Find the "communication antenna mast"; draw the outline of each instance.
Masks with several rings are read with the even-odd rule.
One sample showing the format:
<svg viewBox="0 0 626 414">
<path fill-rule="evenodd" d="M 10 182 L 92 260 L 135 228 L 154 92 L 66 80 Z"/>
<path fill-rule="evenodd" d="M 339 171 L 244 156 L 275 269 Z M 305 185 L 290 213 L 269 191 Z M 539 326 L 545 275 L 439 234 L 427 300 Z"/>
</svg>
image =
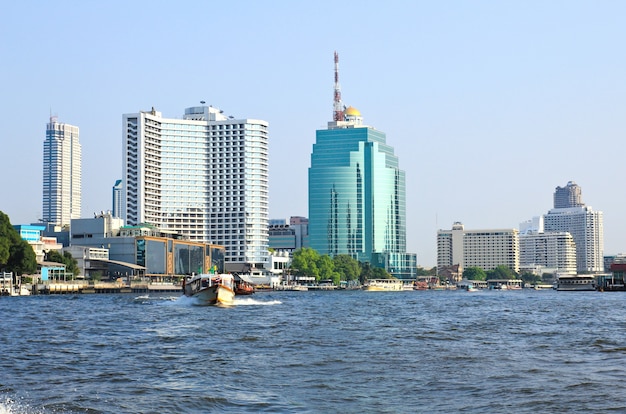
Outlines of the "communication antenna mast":
<svg viewBox="0 0 626 414">
<path fill-rule="evenodd" d="M 341 99 L 341 93 L 339 83 L 339 70 L 338 63 L 339 59 L 338 54 L 335 50 L 334 55 L 334 95 L 333 118 L 334 121 L 343 121 L 343 111 Z"/>
</svg>

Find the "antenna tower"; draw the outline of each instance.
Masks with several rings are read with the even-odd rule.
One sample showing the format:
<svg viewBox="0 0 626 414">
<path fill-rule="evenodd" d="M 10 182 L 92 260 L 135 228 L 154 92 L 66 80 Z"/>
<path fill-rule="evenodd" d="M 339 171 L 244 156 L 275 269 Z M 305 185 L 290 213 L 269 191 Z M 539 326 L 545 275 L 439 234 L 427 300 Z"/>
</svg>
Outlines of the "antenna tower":
<svg viewBox="0 0 626 414">
<path fill-rule="evenodd" d="M 341 93 L 339 83 L 339 70 L 338 63 L 339 59 L 338 54 L 335 50 L 334 55 L 334 94 L 333 117 L 334 121 L 343 121 L 343 111 L 341 99 Z"/>
</svg>

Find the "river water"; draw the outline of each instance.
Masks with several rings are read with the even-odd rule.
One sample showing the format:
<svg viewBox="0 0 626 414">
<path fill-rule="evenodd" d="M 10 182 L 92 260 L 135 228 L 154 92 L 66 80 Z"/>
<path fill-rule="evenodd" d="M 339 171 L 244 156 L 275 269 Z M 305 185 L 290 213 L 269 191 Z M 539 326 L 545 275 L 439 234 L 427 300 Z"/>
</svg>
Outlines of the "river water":
<svg viewBox="0 0 626 414">
<path fill-rule="evenodd" d="M 194 306 L 191 300 L 176 294 L 140 296 L 133 294 L 0 297 L 0 413 L 204 413 L 221 412 L 316 413 L 547 413 L 626 412 L 626 347 L 626 318 L 624 293 L 524 291 L 450 291 L 370 292 L 358 291 L 261 292 L 237 299 L 231 308 Z"/>
</svg>

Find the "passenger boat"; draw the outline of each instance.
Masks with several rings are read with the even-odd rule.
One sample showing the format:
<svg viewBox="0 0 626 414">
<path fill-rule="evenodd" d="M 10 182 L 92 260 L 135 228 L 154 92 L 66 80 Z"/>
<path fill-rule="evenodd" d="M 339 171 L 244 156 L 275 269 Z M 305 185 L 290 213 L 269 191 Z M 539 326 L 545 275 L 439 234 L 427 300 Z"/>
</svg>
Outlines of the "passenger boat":
<svg viewBox="0 0 626 414">
<path fill-rule="evenodd" d="M 367 284 L 363 286 L 363 290 L 370 291 L 403 291 L 403 284 L 401 280 L 397 279 L 369 279 Z"/>
<path fill-rule="evenodd" d="M 195 298 L 200 305 L 232 305 L 235 296 L 234 285 L 234 279 L 232 275 L 228 274 L 200 274 L 194 276 L 188 277 L 183 280 L 183 291 L 185 296 Z"/>
<path fill-rule="evenodd" d="M 558 276 L 556 283 L 556 291 L 595 291 L 597 288 L 595 277 L 591 275 L 583 275 L 579 276 L 573 275 L 575 276 Z"/>
</svg>

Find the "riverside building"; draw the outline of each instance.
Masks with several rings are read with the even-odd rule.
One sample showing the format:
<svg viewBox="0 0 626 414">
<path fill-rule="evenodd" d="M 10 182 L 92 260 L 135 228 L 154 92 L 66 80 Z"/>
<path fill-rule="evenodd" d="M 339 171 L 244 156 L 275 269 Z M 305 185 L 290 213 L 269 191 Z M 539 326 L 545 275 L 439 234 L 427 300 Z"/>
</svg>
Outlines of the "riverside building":
<svg viewBox="0 0 626 414">
<path fill-rule="evenodd" d="M 46 136 L 43 148 L 43 199 L 42 222 L 57 226 L 69 226 L 72 219 L 80 218 L 81 214 L 82 182 L 82 160 L 81 145 L 79 141 L 79 127 L 59 122 L 56 116 L 51 116 L 46 129 Z"/>
<path fill-rule="evenodd" d="M 569 274 L 576 274 L 576 245 L 571 234 L 567 232 L 560 232 L 538 233 L 528 232 L 524 234 L 520 234 L 520 268 L 524 271 L 529 271 L 540 275 L 544 273 Z"/>
<path fill-rule="evenodd" d="M 519 272 L 519 233 L 517 229 L 500 229 L 466 230 L 461 222 L 456 222 L 451 230 L 439 230 L 437 234 L 437 267 L 460 265 L 462 269 L 470 267 L 479 267 L 485 270 L 491 270 L 503 265 L 516 272 Z"/>
<path fill-rule="evenodd" d="M 576 246 L 576 267 L 578 272 L 604 272 L 603 256 L 604 252 L 603 241 L 603 215 L 601 211 L 593 211 L 592 206 L 580 206 L 582 207 L 560 208 L 556 208 L 549 211 L 544 217 L 545 232 L 569 232 L 572 236 Z"/>
<path fill-rule="evenodd" d="M 179 233 L 192 241 L 217 244 L 225 247 L 225 271 L 237 271 L 265 267 L 268 261 L 268 122 L 254 119 L 235 119 L 210 105 L 186 108 L 182 119 L 164 118 L 161 113 L 155 110 L 123 115 L 123 164 L 122 217 L 129 226 L 148 223 L 164 230 Z"/>
<path fill-rule="evenodd" d="M 576 267 L 578 272 L 590 272 L 595 273 L 604 272 L 603 213 L 599 211 L 594 211 L 591 206 L 587 206 L 582 202 L 581 191 L 580 187 L 570 181 L 566 187 L 557 187 L 554 196 L 554 208 L 544 215 L 544 232 L 568 232 L 572 235 L 576 248 Z"/>
<path fill-rule="evenodd" d="M 384 133 L 364 124 L 360 112 L 352 107 L 344 108 L 339 99 L 337 62 L 338 58 L 335 53 L 335 103 L 333 121 L 328 122 L 327 129 L 317 130 L 308 173 L 309 215 L 309 246 L 321 254 L 326 254 L 333 257 L 344 253 L 362 262 L 368 262 L 374 266 L 384 268 L 395 277 L 402 279 L 416 279 L 416 254 L 406 253 L 406 195 L 405 172 L 399 168 L 398 158 L 388 144 Z"/>
</svg>

